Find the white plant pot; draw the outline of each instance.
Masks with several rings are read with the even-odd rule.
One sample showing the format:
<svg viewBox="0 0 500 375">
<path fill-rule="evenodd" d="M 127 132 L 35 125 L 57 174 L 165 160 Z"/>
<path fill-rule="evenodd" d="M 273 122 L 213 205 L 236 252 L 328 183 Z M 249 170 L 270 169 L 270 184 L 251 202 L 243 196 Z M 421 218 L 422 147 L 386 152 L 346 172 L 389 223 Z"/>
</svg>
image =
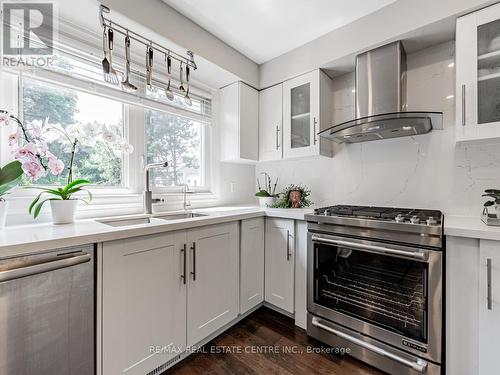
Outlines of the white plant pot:
<svg viewBox="0 0 500 375">
<path fill-rule="evenodd" d="M 495 207 L 497 218 L 500 218 L 500 205 L 495 205 Z"/>
<path fill-rule="evenodd" d="M 2 229 L 5 225 L 8 208 L 8 202 L 6 201 L 0 201 L 0 229 Z"/>
<path fill-rule="evenodd" d="M 74 200 L 70 199 L 71 200 L 51 200 L 50 202 L 52 213 L 52 219 L 54 224 L 64 224 L 73 223 L 75 220 L 75 216 L 78 204 L 78 200 Z"/>
<path fill-rule="evenodd" d="M 275 203 L 275 197 L 257 197 L 259 202 L 259 206 L 263 208 L 265 208 Z"/>
</svg>

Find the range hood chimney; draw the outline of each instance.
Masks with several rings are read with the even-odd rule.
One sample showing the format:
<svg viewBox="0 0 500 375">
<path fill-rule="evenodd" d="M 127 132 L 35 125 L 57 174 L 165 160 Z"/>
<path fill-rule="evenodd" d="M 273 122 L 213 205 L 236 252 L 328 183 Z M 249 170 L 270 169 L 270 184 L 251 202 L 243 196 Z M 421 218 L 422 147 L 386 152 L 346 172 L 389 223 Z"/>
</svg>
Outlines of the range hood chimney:
<svg viewBox="0 0 500 375">
<path fill-rule="evenodd" d="M 356 119 L 335 125 L 319 133 L 319 135 L 339 143 L 353 143 L 429 133 L 432 129 L 442 129 L 442 112 L 407 112 L 406 91 L 406 53 L 400 40 L 356 56 L 356 64 L 355 75 Z"/>
</svg>

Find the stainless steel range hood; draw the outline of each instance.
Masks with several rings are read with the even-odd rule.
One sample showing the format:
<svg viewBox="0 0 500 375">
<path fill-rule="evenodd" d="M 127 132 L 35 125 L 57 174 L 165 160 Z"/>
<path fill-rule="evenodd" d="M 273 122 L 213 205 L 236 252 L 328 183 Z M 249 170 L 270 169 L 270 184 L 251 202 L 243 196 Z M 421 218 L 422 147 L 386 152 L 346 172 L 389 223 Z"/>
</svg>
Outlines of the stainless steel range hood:
<svg viewBox="0 0 500 375">
<path fill-rule="evenodd" d="M 339 143 L 353 143 L 421 134 L 427 133 L 434 129 L 442 129 L 442 112 L 407 111 L 406 94 L 406 54 L 402 45 L 401 40 L 364 53 L 356 56 L 355 84 L 356 106 L 356 119 L 335 125 L 319 133 L 319 135 Z"/>
</svg>

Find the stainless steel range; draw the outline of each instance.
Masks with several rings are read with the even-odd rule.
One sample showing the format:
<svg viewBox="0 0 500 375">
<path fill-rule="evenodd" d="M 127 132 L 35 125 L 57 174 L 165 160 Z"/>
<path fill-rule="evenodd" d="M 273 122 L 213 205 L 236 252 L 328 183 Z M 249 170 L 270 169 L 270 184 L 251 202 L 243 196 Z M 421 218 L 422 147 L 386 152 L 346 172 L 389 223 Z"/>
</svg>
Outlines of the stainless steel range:
<svg viewBox="0 0 500 375">
<path fill-rule="evenodd" d="M 440 211 L 411 209 L 355 206 L 334 206 L 315 210 L 315 214 L 305 215 L 308 222 L 307 331 L 308 335 L 333 346 L 349 348 L 352 356 L 394 375 L 435 374 L 444 373 L 443 275 L 444 255 L 443 216 Z"/>
</svg>

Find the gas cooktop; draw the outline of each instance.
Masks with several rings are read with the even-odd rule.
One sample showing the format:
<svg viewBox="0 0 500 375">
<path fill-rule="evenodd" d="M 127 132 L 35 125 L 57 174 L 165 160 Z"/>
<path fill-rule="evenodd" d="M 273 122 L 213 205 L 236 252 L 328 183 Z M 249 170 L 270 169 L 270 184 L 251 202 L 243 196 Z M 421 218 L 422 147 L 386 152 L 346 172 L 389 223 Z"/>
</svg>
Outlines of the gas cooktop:
<svg viewBox="0 0 500 375">
<path fill-rule="evenodd" d="M 420 225 L 437 226 L 441 226 L 443 220 L 441 211 L 437 210 L 418 209 L 406 208 L 377 207 L 367 206 L 336 205 L 333 206 L 315 209 L 314 216 L 340 217 L 344 217 L 375 220 L 380 221 Z"/>
</svg>

